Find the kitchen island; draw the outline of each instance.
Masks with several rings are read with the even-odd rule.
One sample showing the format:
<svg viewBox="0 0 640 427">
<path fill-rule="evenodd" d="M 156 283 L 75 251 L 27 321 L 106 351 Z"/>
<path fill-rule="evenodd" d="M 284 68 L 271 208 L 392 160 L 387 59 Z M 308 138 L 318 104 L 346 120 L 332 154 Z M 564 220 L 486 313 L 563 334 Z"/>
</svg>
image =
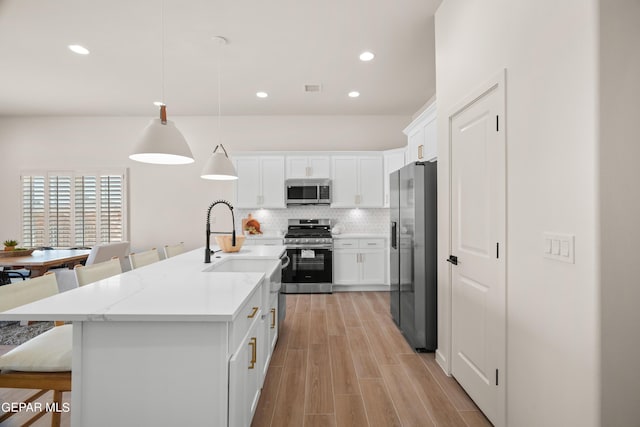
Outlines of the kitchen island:
<svg viewBox="0 0 640 427">
<path fill-rule="evenodd" d="M 71 419 L 73 426 L 112 426 L 116 425 L 173 426 L 177 425 L 248 426 L 256 406 L 275 339 L 274 335 L 277 301 L 273 296 L 279 286 L 280 258 L 286 250 L 283 246 L 250 246 L 237 253 L 212 256 L 212 264 L 204 264 L 204 249 L 199 249 L 11 310 L 0 314 L 0 320 L 61 320 L 73 322 L 73 342 Z M 238 273 L 223 266 L 243 266 Z"/>
</svg>

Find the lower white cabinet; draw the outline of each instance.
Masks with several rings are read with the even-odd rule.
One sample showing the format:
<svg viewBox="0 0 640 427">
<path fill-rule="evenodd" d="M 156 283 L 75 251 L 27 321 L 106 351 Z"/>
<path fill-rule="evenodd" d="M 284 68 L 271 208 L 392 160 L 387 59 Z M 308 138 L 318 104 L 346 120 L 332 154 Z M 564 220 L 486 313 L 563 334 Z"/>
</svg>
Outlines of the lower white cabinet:
<svg viewBox="0 0 640 427">
<path fill-rule="evenodd" d="M 251 324 L 250 328 L 239 346 L 235 351 L 229 362 L 229 426 L 250 426 L 256 408 L 259 400 L 261 389 L 262 370 L 259 359 L 264 349 L 263 343 L 264 339 L 259 314 Z"/>
<path fill-rule="evenodd" d="M 269 282 L 263 282 L 247 302 L 231 325 L 230 330 L 230 346 L 232 350 L 229 362 L 229 410 L 228 427 L 249 427 L 256 409 L 277 336 L 277 314 L 278 294 L 270 292 Z"/>
<path fill-rule="evenodd" d="M 246 238 L 243 245 L 258 245 L 275 246 L 279 246 L 283 245 L 283 238 L 273 237 L 274 238 L 268 237 L 255 237 L 251 238 Z"/>
<path fill-rule="evenodd" d="M 263 357 L 261 359 L 261 385 L 263 385 L 277 340 L 278 336 L 278 293 L 269 293 L 268 296 L 269 304 L 265 305 L 266 309 L 261 318 L 261 328 L 263 329 L 262 352 Z"/>
<path fill-rule="evenodd" d="M 278 293 L 272 293 L 271 296 L 270 306 L 269 327 L 269 354 L 271 355 L 275 349 L 278 337 L 279 330 L 278 329 L 278 319 L 279 311 L 278 302 Z"/>
<path fill-rule="evenodd" d="M 338 239 L 334 240 L 333 264 L 333 272 L 334 274 L 333 283 L 337 285 L 381 285 L 386 283 L 386 258 L 385 239 L 381 238 L 350 238 L 348 239 Z"/>
</svg>

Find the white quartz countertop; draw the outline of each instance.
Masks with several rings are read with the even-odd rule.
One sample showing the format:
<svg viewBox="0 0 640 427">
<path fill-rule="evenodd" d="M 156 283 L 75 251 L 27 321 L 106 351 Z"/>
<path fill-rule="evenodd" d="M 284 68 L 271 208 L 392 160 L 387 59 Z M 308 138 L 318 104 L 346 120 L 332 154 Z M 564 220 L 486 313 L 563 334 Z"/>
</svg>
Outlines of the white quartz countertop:
<svg viewBox="0 0 640 427">
<path fill-rule="evenodd" d="M 204 248 L 199 249 L 69 291 L 0 313 L 0 320 L 113 321 L 232 321 L 240 309 L 263 279 L 265 273 L 241 273 L 209 272 L 205 271 L 226 258 L 247 259 L 279 259 L 285 251 L 285 246 L 257 246 L 244 246 L 238 253 L 217 253 L 212 255 L 212 264 L 204 264 Z"/>
<path fill-rule="evenodd" d="M 364 238 L 379 238 L 386 239 L 389 237 L 385 234 L 363 233 L 343 233 L 339 234 L 332 234 L 333 239 L 346 239 L 353 238 L 351 239 Z"/>
</svg>

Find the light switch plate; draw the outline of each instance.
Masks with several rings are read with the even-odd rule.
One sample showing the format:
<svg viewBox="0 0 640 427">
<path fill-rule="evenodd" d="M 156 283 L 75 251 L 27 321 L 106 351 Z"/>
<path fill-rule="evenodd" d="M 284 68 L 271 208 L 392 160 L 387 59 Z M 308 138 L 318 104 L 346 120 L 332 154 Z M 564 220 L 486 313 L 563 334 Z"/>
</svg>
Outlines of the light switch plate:
<svg viewBox="0 0 640 427">
<path fill-rule="evenodd" d="M 558 261 L 570 263 L 575 263 L 575 236 L 573 235 L 562 233 L 543 232 L 543 251 L 544 257 Z"/>
</svg>

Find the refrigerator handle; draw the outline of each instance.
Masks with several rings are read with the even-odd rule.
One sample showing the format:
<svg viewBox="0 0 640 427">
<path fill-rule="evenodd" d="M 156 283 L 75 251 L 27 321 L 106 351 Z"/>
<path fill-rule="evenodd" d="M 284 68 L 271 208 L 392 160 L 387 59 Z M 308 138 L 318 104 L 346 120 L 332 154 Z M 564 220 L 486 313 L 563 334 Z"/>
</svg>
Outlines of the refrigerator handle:
<svg viewBox="0 0 640 427">
<path fill-rule="evenodd" d="M 391 246 L 393 249 L 397 249 L 397 222 L 393 221 L 395 222 L 391 222 Z"/>
</svg>

